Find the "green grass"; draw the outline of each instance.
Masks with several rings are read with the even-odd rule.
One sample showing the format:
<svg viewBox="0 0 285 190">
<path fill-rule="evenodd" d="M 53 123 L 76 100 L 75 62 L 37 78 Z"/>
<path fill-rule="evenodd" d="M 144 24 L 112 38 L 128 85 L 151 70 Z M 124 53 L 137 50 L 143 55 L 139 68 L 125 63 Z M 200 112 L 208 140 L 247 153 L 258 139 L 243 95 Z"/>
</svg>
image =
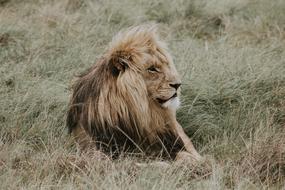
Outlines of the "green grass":
<svg viewBox="0 0 285 190">
<path fill-rule="evenodd" d="M 211 0 L 146 1 L 140 0 L 130 1 L 126 0 L 120 1 L 110 0 L 102 1 L 82 0 L 46 1 L 28 0 L 24 1 L 14 0 L 1 0 L 0 5 L 0 189 L 172 189 L 281 189 L 285 180 L 285 22 L 285 2 L 281 0 L 270 1 L 264 0 Z M 145 167 L 136 167 L 137 158 L 122 158 L 113 162 L 96 160 L 89 156 L 79 156 L 65 128 L 65 115 L 70 94 L 69 87 L 74 76 L 94 64 L 104 50 L 111 39 L 120 29 L 148 22 L 159 23 L 161 34 L 168 43 L 178 69 L 183 77 L 182 94 L 182 106 L 178 113 L 178 119 L 202 154 L 207 156 L 213 172 L 206 176 L 200 167 L 173 162 L 169 168 L 159 168 L 150 164 Z"/>
</svg>

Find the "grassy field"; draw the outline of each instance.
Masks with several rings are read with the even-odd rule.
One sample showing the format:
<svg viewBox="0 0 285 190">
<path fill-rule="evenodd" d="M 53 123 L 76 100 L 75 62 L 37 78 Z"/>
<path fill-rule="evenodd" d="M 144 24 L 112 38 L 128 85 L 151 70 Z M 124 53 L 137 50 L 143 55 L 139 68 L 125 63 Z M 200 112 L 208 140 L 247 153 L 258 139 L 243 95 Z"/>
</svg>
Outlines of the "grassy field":
<svg viewBox="0 0 285 190">
<path fill-rule="evenodd" d="M 112 0 L 64 0 L 60 1 L 50 0 L 0 0 L 0 189 L 164 189 L 283 189 L 285 181 L 285 0 L 179 0 L 175 1 L 167 0 L 150 1 L 136 0 L 131 1 L 127 0 L 118 1 Z M 136 158 L 122 158 L 113 162 L 107 160 L 99 161 L 86 155 L 79 155 L 65 128 L 65 115 L 70 93 L 69 87 L 74 76 L 94 64 L 104 50 L 114 34 L 123 28 L 149 22 L 159 23 L 161 34 L 168 43 L 178 69 L 183 77 L 182 94 L 182 106 L 178 112 L 178 119 L 189 135 L 201 154 L 206 155 L 212 168 L 210 173 L 202 173 L 203 166 L 193 166 L 183 163 L 173 163 L 167 168 L 152 166 L 139 167 L 135 166 Z"/>
</svg>

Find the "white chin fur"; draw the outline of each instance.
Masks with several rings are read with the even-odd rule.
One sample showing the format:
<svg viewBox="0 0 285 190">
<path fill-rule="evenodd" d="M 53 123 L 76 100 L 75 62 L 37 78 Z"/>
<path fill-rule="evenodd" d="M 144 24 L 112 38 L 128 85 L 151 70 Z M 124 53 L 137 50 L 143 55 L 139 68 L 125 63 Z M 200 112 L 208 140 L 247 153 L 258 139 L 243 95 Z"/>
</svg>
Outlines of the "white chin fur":
<svg viewBox="0 0 285 190">
<path fill-rule="evenodd" d="M 179 108 L 180 104 L 180 101 L 178 97 L 174 97 L 176 98 L 173 98 L 169 100 L 163 104 L 162 105 L 163 107 L 168 108 L 175 110 Z"/>
</svg>

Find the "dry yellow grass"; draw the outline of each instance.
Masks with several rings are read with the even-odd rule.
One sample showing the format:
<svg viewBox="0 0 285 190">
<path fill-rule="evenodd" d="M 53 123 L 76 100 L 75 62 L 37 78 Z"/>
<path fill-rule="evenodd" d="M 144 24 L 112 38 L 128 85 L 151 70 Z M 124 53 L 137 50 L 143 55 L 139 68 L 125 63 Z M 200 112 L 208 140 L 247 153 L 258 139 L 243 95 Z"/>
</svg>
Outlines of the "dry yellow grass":
<svg viewBox="0 0 285 190">
<path fill-rule="evenodd" d="M 103 1 L 81 0 L 45 1 L 29 0 L 25 1 L 13 0 L 0 1 L 0 189 L 191 189 L 284 189 L 285 167 L 285 44 L 285 2 L 281 0 L 270 1 L 262 0 L 238 0 L 188 1 L 184 0 L 172 1 L 168 0 L 150 1 L 137 0 L 133 1 Z M 183 77 L 182 93 L 183 102 L 178 114 L 178 119 L 202 154 L 208 155 L 212 169 L 212 173 L 205 173 L 203 166 L 192 166 L 187 164 L 173 163 L 167 168 L 150 165 L 137 167 L 138 158 L 127 157 L 111 162 L 107 160 L 98 161 L 89 155 L 79 156 L 65 128 L 65 116 L 70 93 L 69 88 L 70 82 L 74 76 L 95 63 L 114 34 L 122 28 L 148 22 L 158 22 L 162 35 L 168 40 L 175 63 Z"/>
</svg>

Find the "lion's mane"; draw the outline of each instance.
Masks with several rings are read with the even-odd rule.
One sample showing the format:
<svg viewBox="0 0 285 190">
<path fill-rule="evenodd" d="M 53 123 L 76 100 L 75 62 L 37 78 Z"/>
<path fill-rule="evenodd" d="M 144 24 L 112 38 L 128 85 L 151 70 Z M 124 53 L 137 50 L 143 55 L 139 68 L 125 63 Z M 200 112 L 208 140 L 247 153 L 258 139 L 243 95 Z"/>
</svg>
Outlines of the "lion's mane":
<svg viewBox="0 0 285 190">
<path fill-rule="evenodd" d="M 113 40 L 108 50 L 96 64 L 78 77 L 72 86 L 73 92 L 71 98 L 67 116 L 67 125 L 70 132 L 79 127 L 83 128 L 90 137 L 92 137 L 97 147 L 107 153 L 115 154 L 125 152 L 139 152 L 149 155 L 164 156 L 174 158 L 177 152 L 183 148 L 182 142 L 171 127 L 173 122 L 170 118 L 175 117 L 171 111 L 151 102 L 143 79 L 136 65 L 143 61 L 147 55 L 145 51 L 150 42 L 156 44 L 156 51 L 167 52 L 164 45 L 158 39 L 154 32 L 152 27 L 146 29 L 138 28 L 131 29 L 129 32 L 121 33 Z"/>
</svg>

